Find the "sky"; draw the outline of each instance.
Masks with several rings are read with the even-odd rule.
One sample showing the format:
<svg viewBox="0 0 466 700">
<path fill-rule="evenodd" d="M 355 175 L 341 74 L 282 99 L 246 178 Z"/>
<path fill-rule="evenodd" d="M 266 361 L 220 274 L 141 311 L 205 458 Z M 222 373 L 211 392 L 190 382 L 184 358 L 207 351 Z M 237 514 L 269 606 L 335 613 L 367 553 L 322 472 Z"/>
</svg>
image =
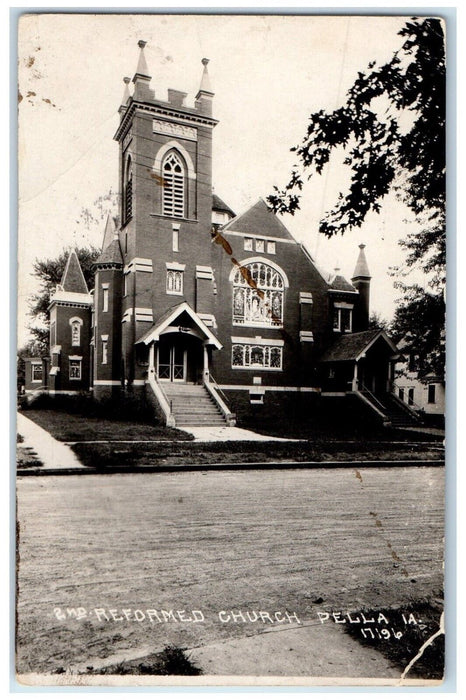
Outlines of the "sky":
<svg viewBox="0 0 466 700">
<path fill-rule="evenodd" d="M 20 345 L 27 339 L 27 298 L 37 289 L 32 270 L 33 260 L 56 256 L 64 247 L 102 244 L 106 212 L 98 225 L 86 226 L 81 213 L 118 184 L 118 144 L 112 139 L 119 122 L 118 110 L 123 92 L 123 76 L 133 77 L 139 55 L 138 39 L 147 41 L 145 54 L 157 98 L 167 100 L 167 87 L 188 92 L 186 103 L 192 105 L 202 77 L 201 58 L 207 57 L 214 96 L 213 115 L 219 122 L 213 133 L 213 180 L 215 191 L 237 214 L 286 183 L 295 158 L 289 149 L 303 139 L 309 114 L 320 109 L 332 110 L 341 105 L 352 82 L 370 61 L 387 62 L 402 42 L 397 33 L 404 24 L 406 17 L 312 16 L 63 15 L 23 16 L 19 28 L 19 126 L 18 341 Z M 371 275 L 371 310 L 390 320 L 399 294 L 394 288 L 390 267 L 403 264 L 404 254 L 397 242 L 416 227 L 410 211 L 390 194 L 385 198 L 380 215 L 370 214 L 361 228 L 329 240 L 317 233 L 320 220 L 348 181 L 348 172 L 337 155 L 321 176 L 315 175 L 304 187 L 299 213 L 281 218 L 296 239 L 305 244 L 321 268 L 331 273 L 337 266 L 349 280 L 355 267 L 359 243 L 364 243 Z"/>
</svg>

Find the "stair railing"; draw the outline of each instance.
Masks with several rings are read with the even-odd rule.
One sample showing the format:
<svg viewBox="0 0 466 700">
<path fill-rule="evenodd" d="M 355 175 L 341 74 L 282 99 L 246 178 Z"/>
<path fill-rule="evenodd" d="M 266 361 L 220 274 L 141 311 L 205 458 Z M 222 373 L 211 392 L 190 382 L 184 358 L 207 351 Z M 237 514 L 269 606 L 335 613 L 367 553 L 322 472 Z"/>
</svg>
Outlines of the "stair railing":
<svg viewBox="0 0 466 700">
<path fill-rule="evenodd" d="M 411 414 L 419 420 L 420 418 L 419 413 L 423 414 L 424 409 L 412 400 L 409 404 L 407 403 L 396 394 L 394 390 L 388 392 L 390 397 L 394 398 L 398 405 Z"/>
<path fill-rule="evenodd" d="M 236 426 L 236 416 L 230 410 L 226 402 L 226 397 L 224 393 L 220 388 L 209 371 L 204 378 L 204 385 L 217 406 L 223 415 L 226 421 L 228 426 Z M 225 399 L 225 401 L 221 398 L 220 393 Z"/>
<path fill-rule="evenodd" d="M 369 397 L 369 400 L 377 406 L 381 412 L 386 413 L 386 406 L 379 400 L 375 394 L 368 389 L 365 385 L 361 383 L 361 388 L 359 392 Z"/>
<path fill-rule="evenodd" d="M 148 372 L 148 382 L 155 396 L 159 406 L 164 416 L 165 422 L 168 427 L 175 427 L 175 419 L 172 410 L 172 402 L 168 400 L 168 399 L 160 383 L 157 379 L 154 368 Z"/>
</svg>

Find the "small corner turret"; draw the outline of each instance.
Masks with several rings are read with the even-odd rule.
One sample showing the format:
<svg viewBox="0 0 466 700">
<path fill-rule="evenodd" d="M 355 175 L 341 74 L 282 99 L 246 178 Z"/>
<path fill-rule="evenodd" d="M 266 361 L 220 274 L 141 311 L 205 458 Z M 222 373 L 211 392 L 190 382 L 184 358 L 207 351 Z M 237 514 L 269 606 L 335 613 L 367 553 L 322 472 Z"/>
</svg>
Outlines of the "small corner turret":
<svg viewBox="0 0 466 700">
<path fill-rule="evenodd" d="M 214 93 L 211 87 L 210 78 L 207 67 L 210 59 L 204 58 L 201 61 L 204 67 L 199 90 L 196 96 L 195 107 L 199 112 L 208 116 L 212 116 L 212 104 Z"/>
<path fill-rule="evenodd" d="M 359 293 L 359 302 L 355 310 L 355 330 L 367 330 L 369 323 L 370 295 L 370 285 L 371 277 L 365 253 L 365 244 L 359 244 L 359 253 L 352 279 L 351 280 L 352 284 Z"/>
<path fill-rule="evenodd" d="M 138 44 L 140 51 L 137 68 L 133 78 L 134 90 L 133 99 L 136 100 L 141 101 L 154 99 L 155 95 L 154 91 L 150 89 L 151 76 L 150 76 L 144 52 L 147 42 L 139 39 Z"/>
</svg>

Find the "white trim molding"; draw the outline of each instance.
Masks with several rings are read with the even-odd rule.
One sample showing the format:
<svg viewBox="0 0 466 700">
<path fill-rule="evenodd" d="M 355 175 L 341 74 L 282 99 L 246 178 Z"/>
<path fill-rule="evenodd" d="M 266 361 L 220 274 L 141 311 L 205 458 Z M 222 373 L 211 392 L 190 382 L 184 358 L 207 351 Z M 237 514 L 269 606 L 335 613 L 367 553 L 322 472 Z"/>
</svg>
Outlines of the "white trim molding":
<svg viewBox="0 0 466 700">
<path fill-rule="evenodd" d="M 199 279 L 213 280 L 214 276 L 212 267 L 208 266 L 206 266 L 196 265 L 196 278 Z"/>
<path fill-rule="evenodd" d="M 135 313 L 136 321 L 144 321 L 153 323 L 153 312 L 151 308 L 147 308 L 137 307 L 135 309 Z"/>
<path fill-rule="evenodd" d="M 153 264 L 152 259 L 135 257 L 124 267 L 123 273 L 126 274 L 133 271 L 138 272 L 146 272 L 153 273 Z"/>
<path fill-rule="evenodd" d="M 284 339 L 276 339 L 264 338 L 260 336 L 250 337 L 242 337 L 232 336 L 231 339 L 232 343 L 258 345 L 284 347 Z"/>
<path fill-rule="evenodd" d="M 160 119 L 153 119 L 152 121 L 152 129 L 153 133 L 156 133 L 173 136 L 193 141 L 197 141 L 197 128 Z"/>
<path fill-rule="evenodd" d="M 300 331 L 300 341 L 303 342 L 314 342 L 313 333 L 312 331 Z"/>
<path fill-rule="evenodd" d="M 121 385 L 121 381 L 117 380 L 94 380 L 93 384 L 95 385 L 93 386 L 119 386 Z"/>
<path fill-rule="evenodd" d="M 299 294 L 299 303 L 304 304 L 313 304 L 313 297 L 311 292 L 304 292 L 300 291 Z"/>
<path fill-rule="evenodd" d="M 198 313 L 198 317 L 202 320 L 207 327 L 216 329 L 217 328 L 217 324 L 216 319 L 214 314 L 206 313 Z"/>
<path fill-rule="evenodd" d="M 267 392 L 291 392 L 314 393 L 321 393 L 321 389 L 317 387 L 301 387 L 279 386 L 263 386 L 264 390 Z M 239 390 L 244 390 L 248 391 L 252 388 L 250 384 L 245 385 L 227 384 L 219 384 L 219 388 L 223 390 L 232 390 L 230 391 Z M 345 393 L 341 394 L 345 396 Z"/>
<path fill-rule="evenodd" d="M 165 263 L 166 267 L 167 270 L 171 270 L 184 271 L 186 267 L 186 264 L 179 263 L 175 261 L 171 262 L 167 262 Z"/>
</svg>

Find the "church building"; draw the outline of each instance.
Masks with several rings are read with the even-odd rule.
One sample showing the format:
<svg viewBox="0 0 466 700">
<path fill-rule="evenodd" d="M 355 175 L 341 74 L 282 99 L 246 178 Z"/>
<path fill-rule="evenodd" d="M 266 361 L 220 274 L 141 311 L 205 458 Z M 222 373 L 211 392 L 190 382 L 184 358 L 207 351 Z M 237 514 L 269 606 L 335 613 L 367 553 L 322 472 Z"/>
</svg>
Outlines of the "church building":
<svg viewBox="0 0 466 700">
<path fill-rule="evenodd" d="M 50 302 L 50 361 L 29 366 L 28 390 L 41 383 L 50 393 L 92 391 L 96 397 L 114 395 L 122 391 L 143 392 L 168 426 L 233 425 L 252 410 L 284 411 L 288 399 L 355 395 L 386 419 L 380 401 L 391 389 L 398 350 L 382 330 L 368 330 L 371 277 L 362 244 L 355 253 L 355 270 L 350 282 L 337 270 L 329 277 L 322 272 L 304 246 L 297 241 L 262 199 L 238 216 L 214 192 L 212 178 L 212 141 L 215 129 L 214 98 L 205 58 L 200 86 L 192 107 L 186 103 L 187 94 L 170 88 L 166 97 L 153 88 L 144 53 L 145 42 L 139 41 L 140 54 L 131 92 L 128 77 L 119 111 L 120 121 L 114 137 L 119 146 L 120 211 L 108 218 L 100 257 L 95 263 L 95 289 L 88 290 L 75 252 L 71 252 L 62 280 Z"/>
</svg>

